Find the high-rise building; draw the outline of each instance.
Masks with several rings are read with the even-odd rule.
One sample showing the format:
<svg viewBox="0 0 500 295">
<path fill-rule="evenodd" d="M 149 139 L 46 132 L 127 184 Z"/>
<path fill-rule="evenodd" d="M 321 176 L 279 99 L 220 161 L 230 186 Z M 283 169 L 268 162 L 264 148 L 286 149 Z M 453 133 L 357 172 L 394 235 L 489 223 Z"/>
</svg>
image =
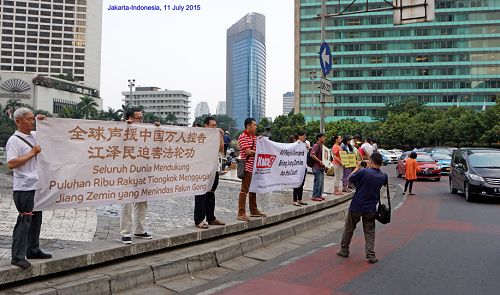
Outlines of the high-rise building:
<svg viewBox="0 0 500 295">
<path fill-rule="evenodd" d="M 294 92 L 288 92 L 284 94 L 283 95 L 283 115 L 288 115 L 293 109 L 294 111 Z"/>
<path fill-rule="evenodd" d="M 146 113 L 152 113 L 160 117 L 165 117 L 170 114 L 175 115 L 178 125 L 187 126 L 189 122 L 190 108 L 190 100 L 191 94 L 183 90 L 163 90 L 157 87 L 136 87 L 132 94 L 128 91 L 122 92 L 124 102 L 134 106 L 143 106 Z"/>
<path fill-rule="evenodd" d="M 266 90 L 266 57 L 265 34 L 265 16 L 257 13 L 249 13 L 232 26 L 227 31 L 226 97 L 227 114 L 235 119 L 238 128 L 243 129 L 244 120 L 250 116 L 258 121 L 265 116 Z"/>
<path fill-rule="evenodd" d="M 203 101 L 201 102 L 199 102 L 195 108 L 195 118 L 199 117 L 203 115 L 210 114 L 210 110 L 207 102 Z"/>
<path fill-rule="evenodd" d="M 226 115 L 226 101 L 219 101 L 217 106 L 216 113 L 218 115 Z"/>
<path fill-rule="evenodd" d="M 32 73 L 55 76 L 63 73 L 72 75 L 75 81 L 97 89 L 100 87 L 102 8 L 103 0 L 55 0 L 41 1 L 37 0 L 13 1 L 3 0 L 0 6 L 0 37 L 1 41 L 0 60 L 0 71 L 24 73 Z"/>
<path fill-rule="evenodd" d="M 333 97 L 327 97 L 325 113 L 327 121 L 349 118 L 370 121 L 375 112 L 387 103 L 409 100 L 422 102 L 432 107 L 447 108 L 455 105 L 477 109 L 494 104 L 500 93 L 500 0 L 475 1 L 465 0 L 436 0 L 435 21 L 415 24 L 393 25 L 393 11 L 385 11 L 346 15 L 326 19 L 326 40 L 332 49 L 333 66 L 328 78 L 333 81 Z M 307 120 L 319 120 L 319 78 L 311 78 L 310 71 L 317 71 L 317 77 L 321 73 L 318 54 L 320 42 L 320 22 L 316 17 L 321 11 L 321 0 L 295 0 L 295 110 L 304 114 Z M 383 0 L 369 0 L 370 8 L 381 8 L 389 5 Z M 327 7 L 327 13 L 339 12 L 338 2 L 329 1 Z M 365 10 L 366 1 L 356 1 L 349 11 Z M 344 8 L 353 1 L 343 1 L 340 5 Z"/>
</svg>

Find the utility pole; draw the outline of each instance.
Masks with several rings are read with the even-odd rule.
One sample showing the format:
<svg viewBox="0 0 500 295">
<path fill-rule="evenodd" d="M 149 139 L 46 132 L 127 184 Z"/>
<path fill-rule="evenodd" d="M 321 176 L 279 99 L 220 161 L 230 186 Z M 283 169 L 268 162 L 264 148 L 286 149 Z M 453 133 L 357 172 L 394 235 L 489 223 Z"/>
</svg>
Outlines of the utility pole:
<svg viewBox="0 0 500 295">
<path fill-rule="evenodd" d="M 326 14 L 327 16 L 326 7 L 326 0 L 322 0 L 321 5 L 321 37 L 320 35 L 321 40 L 320 44 L 324 42 L 325 42 L 326 36 Z M 325 95 L 320 93 L 320 131 L 321 133 L 325 133 L 325 109 L 324 111 L 325 103 Z M 326 78 L 325 74 L 323 72 L 321 77 Z"/>
<path fill-rule="evenodd" d="M 129 105 L 132 101 L 132 94 L 133 88 L 135 85 L 135 79 L 129 79 L 128 81 L 128 85 L 130 89 L 129 100 Z"/>
</svg>

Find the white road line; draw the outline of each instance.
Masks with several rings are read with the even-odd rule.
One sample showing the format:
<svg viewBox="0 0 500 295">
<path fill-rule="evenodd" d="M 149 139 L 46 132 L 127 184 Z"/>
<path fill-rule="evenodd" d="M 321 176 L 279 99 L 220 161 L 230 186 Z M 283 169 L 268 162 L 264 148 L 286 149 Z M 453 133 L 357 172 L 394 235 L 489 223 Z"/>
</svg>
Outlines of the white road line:
<svg viewBox="0 0 500 295">
<path fill-rule="evenodd" d="M 245 281 L 232 281 L 218 286 L 214 288 L 198 293 L 198 295 L 208 295 L 216 293 L 220 291 L 234 286 L 240 284 L 244 282 Z"/>
</svg>

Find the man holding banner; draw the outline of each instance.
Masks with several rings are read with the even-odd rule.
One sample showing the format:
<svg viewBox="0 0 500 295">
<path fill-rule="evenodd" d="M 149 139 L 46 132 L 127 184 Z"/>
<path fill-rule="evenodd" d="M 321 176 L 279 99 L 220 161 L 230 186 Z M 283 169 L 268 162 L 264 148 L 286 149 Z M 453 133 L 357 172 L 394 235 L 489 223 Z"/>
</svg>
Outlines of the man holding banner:
<svg viewBox="0 0 500 295">
<path fill-rule="evenodd" d="M 237 220 L 250 221 L 250 218 L 247 216 L 245 211 L 247 195 L 248 195 L 249 200 L 250 217 L 266 217 L 267 215 L 257 209 L 256 192 L 250 192 L 250 185 L 252 181 L 252 174 L 254 167 L 256 148 L 256 137 L 257 125 L 255 119 L 251 118 L 247 118 L 244 123 L 245 127 L 245 131 L 239 136 L 238 142 L 241 158 L 245 163 L 245 168 L 244 177 L 242 180 L 241 190 L 239 194 L 238 209 L 238 213 Z"/>
<path fill-rule="evenodd" d="M 13 233 L 12 252 L 12 257 L 11 264 L 26 269 L 32 265 L 25 259 L 45 259 L 52 258 L 52 255 L 42 252 L 39 247 L 39 238 L 42 221 L 42 211 L 33 211 L 34 205 L 34 198 L 38 180 L 37 167 L 37 156 L 41 151 L 41 147 L 36 144 L 36 132 L 32 131 L 34 128 L 35 118 L 31 110 L 27 108 L 19 108 L 14 113 L 14 118 L 17 130 L 9 139 L 6 146 L 7 150 L 7 164 L 10 169 L 13 169 L 13 195 L 15 206 L 19 213 Z M 44 115 L 38 115 L 37 119 L 43 119 Z"/>
</svg>

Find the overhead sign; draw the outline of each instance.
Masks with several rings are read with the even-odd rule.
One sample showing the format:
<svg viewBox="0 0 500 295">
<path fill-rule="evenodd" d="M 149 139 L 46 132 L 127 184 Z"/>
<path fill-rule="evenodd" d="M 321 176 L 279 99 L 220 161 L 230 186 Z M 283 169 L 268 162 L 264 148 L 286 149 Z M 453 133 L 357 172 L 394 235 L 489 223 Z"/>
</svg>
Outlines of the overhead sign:
<svg viewBox="0 0 500 295">
<path fill-rule="evenodd" d="M 320 93 L 326 95 L 331 95 L 332 85 L 332 81 L 331 81 L 327 79 L 322 77 L 321 80 Z"/>
<path fill-rule="evenodd" d="M 332 57 L 330 48 L 328 44 L 329 43 L 323 42 L 321 45 L 319 53 L 320 57 L 320 65 L 324 76 L 328 75 L 330 73 L 332 66 Z"/>
</svg>

